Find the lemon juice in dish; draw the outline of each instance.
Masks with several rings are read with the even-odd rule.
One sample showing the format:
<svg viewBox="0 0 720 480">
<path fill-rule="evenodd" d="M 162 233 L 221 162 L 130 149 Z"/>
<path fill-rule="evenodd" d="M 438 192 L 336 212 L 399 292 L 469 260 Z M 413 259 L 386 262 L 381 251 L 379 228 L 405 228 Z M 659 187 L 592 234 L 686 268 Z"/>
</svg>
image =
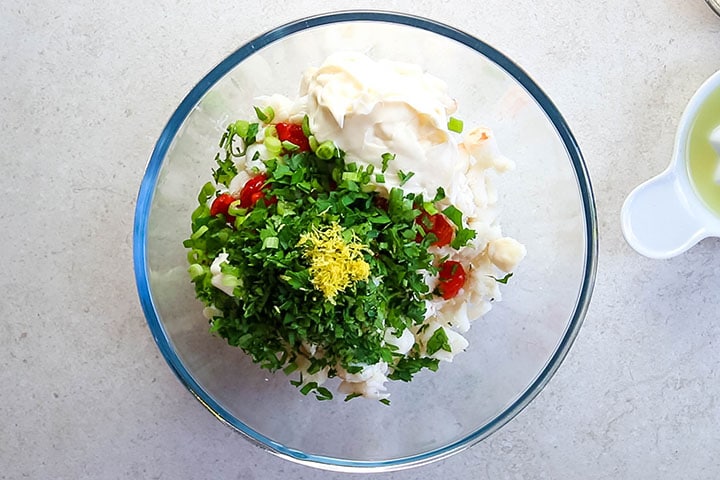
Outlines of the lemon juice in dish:
<svg viewBox="0 0 720 480">
<path fill-rule="evenodd" d="M 720 217 L 720 183 L 715 181 L 716 172 L 720 167 L 720 155 L 713 147 L 710 141 L 710 137 L 714 130 L 720 126 L 720 88 L 716 88 L 700 107 L 690 129 L 687 142 L 687 168 L 690 179 L 697 194 L 714 214 Z"/>
</svg>

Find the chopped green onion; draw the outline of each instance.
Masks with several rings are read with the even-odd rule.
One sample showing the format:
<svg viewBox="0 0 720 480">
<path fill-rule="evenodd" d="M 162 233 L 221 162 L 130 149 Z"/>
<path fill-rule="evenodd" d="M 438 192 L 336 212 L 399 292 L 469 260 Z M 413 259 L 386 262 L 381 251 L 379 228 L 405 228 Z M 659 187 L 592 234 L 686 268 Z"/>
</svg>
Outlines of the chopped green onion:
<svg viewBox="0 0 720 480">
<path fill-rule="evenodd" d="M 332 400 L 333 396 L 331 392 L 326 388 L 324 387 L 318 386 L 316 389 L 316 398 L 320 401 L 328 400 Z"/>
<path fill-rule="evenodd" d="M 273 121 L 274 115 L 274 109 L 270 106 L 268 106 L 263 109 L 257 108 L 259 107 L 253 106 L 254 109 L 259 120 L 267 124 Z"/>
<path fill-rule="evenodd" d="M 383 174 L 376 174 L 375 177 L 375 182 L 378 183 L 383 183 L 385 182 L 385 178 Z"/>
<path fill-rule="evenodd" d="M 241 207 L 241 200 L 234 200 L 228 207 L 228 214 L 232 216 L 236 217 L 240 215 L 244 215 L 247 213 L 247 209 Z"/>
<path fill-rule="evenodd" d="M 191 240 L 195 240 L 199 238 L 209 230 L 208 226 L 206 225 L 201 225 L 191 236 Z"/>
<path fill-rule="evenodd" d="M 267 137 L 278 137 L 277 130 L 275 125 L 269 125 L 265 127 L 264 132 L 264 136 Z"/>
<path fill-rule="evenodd" d="M 247 135 L 249 128 L 249 122 L 244 120 L 237 120 L 233 125 L 234 130 L 236 134 L 243 138 Z"/>
<path fill-rule="evenodd" d="M 335 155 L 336 147 L 333 141 L 329 140 L 319 145 L 316 150 L 315 153 L 317 157 L 323 160 L 328 160 L 332 159 Z"/>
<path fill-rule="evenodd" d="M 282 141 L 282 147 L 287 151 L 291 152 L 299 150 L 299 146 L 289 141 Z"/>
<path fill-rule="evenodd" d="M 264 239 L 263 244 L 263 248 L 270 248 L 275 249 L 279 247 L 279 241 L 278 237 L 268 237 Z"/>
<path fill-rule="evenodd" d="M 448 123 L 447 126 L 448 130 L 454 132 L 458 133 L 462 133 L 463 129 L 463 121 L 458 119 L 454 117 L 449 117 Z"/>
<path fill-rule="evenodd" d="M 209 217 L 210 215 L 210 210 L 206 204 L 202 203 L 192 212 L 191 217 L 191 219 L 194 223 L 198 218 L 205 217 Z"/>
<path fill-rule="evenodd" d="M 207 182 L 202 188 L 198 196 L 198 202 L 203 206 L 208 200 L 211 197 L 215 194 L 215 188 L 211 182 Z"/>
<path fill-rule="evenodd" d="M 205 273 L 203 266 L 196 263 L 194 263 L 188 268 L 188 272 L 192 281 L 204 275 Z"/>
<path fill-rule="evenodd" d="M 309 117 L 305 114 L 302 121 L 302 125 L 301 123 L 303 133 L 306 137 L 310 137 L 312 134 L 309 124 Z"/>
<path fill-rule="evenodd" d="M 300 389 L 300 393 L 304 395 L 306 395 L 313 390 L 318 386 L 316 382 L 310 382 L 305 385 Z"/>
<path fill-rule="evenodd" d="M 311 151 L 316 152 L 317 149 L 319 145 L 318 141 L 314 135 L 312 135 L 308 137 L 308 141 Z"/>
<path fill-rule="evenodd" d="M 428 214 L 433 215 L 437 214 L 439 212 L 438 211 L 433 202 L 424 202 L 423 204 L 423 208 Z"/>
<path fill-rule="evenodd" d="M 265 137 L 264 142 L 263 140 L 264 145 L 268 151 L 272 155 L 279 155 L 282 150 L 282 142 L 276 137 Z"/>
<path fill-rule="evenodd" d="M 189 251 L 187 255 L 188 263 L 192 264 L 195 263 L 199 262 L 203 257 L 204 259 L 204 255 L 202 251 L 197 249 L 193 249 Z"/>
<path fill-rule="evenodd" d="M 358 172 L 343 172 L 342 176 L 342 180 L 348 181 L 359 182 L 360 180 L 360 176 Z"/>
</svg>

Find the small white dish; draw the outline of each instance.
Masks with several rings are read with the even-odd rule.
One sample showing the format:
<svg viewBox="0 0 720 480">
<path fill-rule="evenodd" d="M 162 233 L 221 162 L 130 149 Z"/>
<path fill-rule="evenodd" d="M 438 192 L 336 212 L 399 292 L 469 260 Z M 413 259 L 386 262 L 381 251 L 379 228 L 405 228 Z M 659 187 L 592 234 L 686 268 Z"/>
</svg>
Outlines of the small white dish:
<svg viewBox="0 0 720 480">
<path fill-rule="evenodd" d="M 706 237 L 720 237 L 720 218 L 699 195 L 691 180 L 688 168 L 688 159 L 689 139 L 696 119 L 706 103 L 720 92 L 720 70 L 703 83 L 691 99 L 682 115 L 676 137 L 672 159 L 667 169 L 657 176 L 636 187 L 629 195 L 623 205 L 621 213 L 622 232 L 630 246 L 642 255 L 652 258 L 662 259 L 674 257 L 684 252 Z M 706 138 L 720 157 L 720 109 L 717 113 L 717 122 Z M 720 158 L 713 169 L 716 183 L 720 174 Z"/>
</svg>

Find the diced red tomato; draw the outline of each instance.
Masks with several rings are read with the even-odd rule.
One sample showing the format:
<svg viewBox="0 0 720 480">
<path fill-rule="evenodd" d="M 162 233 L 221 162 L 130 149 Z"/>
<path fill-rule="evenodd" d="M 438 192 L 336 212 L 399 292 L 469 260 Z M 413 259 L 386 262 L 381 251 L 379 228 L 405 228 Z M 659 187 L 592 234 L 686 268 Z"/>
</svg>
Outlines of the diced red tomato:
<svg viewBox="0 0 720 480">
<path fill-rule="evenodd" d="M 302 129 L 301 125 L 282 122 L 275 125 L 279 140 L 282 141 L 288 141 L 298 146 L 300 151 L 305 151 L 310 150 L 309 142 Z"/>
<path fill-rule="evenodd" d="M 246 182 L 240 192 L 240 208 L 249 208 L 255 205 L 256 202 L 264 195 L 262 191 L 265 185 L 267 178 L 265 174 L 259 174 Z"/>
<path fill-rule="evenodd" d="M 264 174 L 260 174 L 247 181 L 240 191 L 239 198 L 241 208 L 251 208 L 262 198 L 266 206 L 269 206 L 277 203 L 277 197 L 274 196 L 267 198 L 262 190 L 267 187 L 266 182 L 268 177 Z M 239 199 L 228 193 L 224 193 L 217 196 L 211 205 L 210 210 L 211 216 L 216 216 L 223 213 L 228 223 L 233 223 L 236 218 L 228 213 L 229 207 L 234 201 Z"/>
<path fill-rule="evenodd" d="M 452 242 L 455 233 L 455 229 L 446 216 L 441 213 L 431 215 L 424 211 L 416 218 L 415 222 L 421 226 L 426 233 L 426 234 L 431 233 L 435 235 L 437 239 L 432 245 L 440 247 L 448 245 Z M 415 241 L 421 242 L 422 238 L 419 234 Z"/>
<path fill-rule="evenodd" d="M 463 265 L 456 261 L 446 261 L 441 265 L 438 278 L 439 282 L 437 289 L 438 293 L 446 300 L 453 298 L 457 295 L 460 289 L 465 285 L 466 275 Z"/>
<path fill-rule="evenodd" d="M 235 218 L 228 214 L 228 209 L 231 203 L 236 200 L 233 196 L 227 193 L 223 193 L 216 197 L 211 205 L 210 212 L 211 216 L 216 216 L 220 214 L 223 214 L 228 222 L 234 222 Z"/>
</svg>

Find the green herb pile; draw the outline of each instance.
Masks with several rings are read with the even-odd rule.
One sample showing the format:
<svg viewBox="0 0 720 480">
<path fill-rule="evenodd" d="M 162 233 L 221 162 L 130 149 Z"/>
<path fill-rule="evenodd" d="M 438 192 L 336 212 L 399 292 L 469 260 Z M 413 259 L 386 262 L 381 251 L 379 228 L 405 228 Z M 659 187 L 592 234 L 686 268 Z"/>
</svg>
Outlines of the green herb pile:
<svg viewBox="0 0 720 480">
<path fill-rule="evenodd" d="M 422 211 L 434 210 L 436 202 L 445 198 L 442 189 L 429 199 L 393 187 L 386 198 L 381 197 L 372 185 L 384 182 L 384 172 L 394 155 L 383 155 L 383 171 L 360 168 L 352 163 L 345 163 L 343 152 L 329 142 L 318 145 L 310 134 L 310 151 L 300 151 L 292 144 L 285 142 L 275 157 L 265 161 L 267 179 L 263 194 L 273 202 L 258 201 L 251 209 L 234 209 L 235 219 L 231 224 L 223 214 L 211 216 L 209 204 L 230 182 L 237 173 L 235 162 L 246 154 L 245 146 L 253 144 L 260 128 L 259 124 L 240 121 L 229 125 L 220 143 L 221 149 L 213 175 L 215 182 L 203 186 L 198 197 L 199 205 L 192 215 L 192 236 L 183 243 L 189 250 L 190 274 L 198 299 L 222 312 L 210 319 L 210 330 L 250 355 L 253 361 L 271 371 L 284 370 L 288 375 L 298 368 L 296 361 L 304 345 L 317 345 L 321 355 L 310 356 L 309 375 L 329 366 L 329 377 L 336 377 L 338 365 L 351 373 L 359 373 L 364 366 L 384 361 L 390 365 L 389 379 L 408 381 L 423 368 L 437 370 L 439 360 L 421 356 L 417 343 L 407 355 L 401 355 L 382 339 L 390 326 L 399 336 L 405 328 L 422 325 L 425 317 L 425 300 L 433 295 L 423 278 L 424 273 L 438 274 L 437 260 L 427 249 L 436 239 L 432 233 L 426 233 L 416 220 Z M 363 258 L 370 267 L 369 279 L 355 282 L 330 300 L 312 284 L 307 260 L 298 244 L 302 234 L 338 223 L 346 240 L 354 239 L 364 245 Z M 228 254 L 228 262 L 221 265 L 225 285 L 233 286 L 233 297 L 212 285 L 210 265 L 220 253 Z M 459 248 L 475 236 L 473 230 L 462 229 L 462 215 L 453 206 L 444 210 L 458 228 L 452 247 Z M 312 392 L 321 400 L 333 398 L 329 390 L 314 383 L 305 383 L 301 379 L 295 383 L 304 394 Z M 429 344 L 427 355 L 442 348 L 449 349 L 444 331 L 440 328 Z"/>
</svg>

